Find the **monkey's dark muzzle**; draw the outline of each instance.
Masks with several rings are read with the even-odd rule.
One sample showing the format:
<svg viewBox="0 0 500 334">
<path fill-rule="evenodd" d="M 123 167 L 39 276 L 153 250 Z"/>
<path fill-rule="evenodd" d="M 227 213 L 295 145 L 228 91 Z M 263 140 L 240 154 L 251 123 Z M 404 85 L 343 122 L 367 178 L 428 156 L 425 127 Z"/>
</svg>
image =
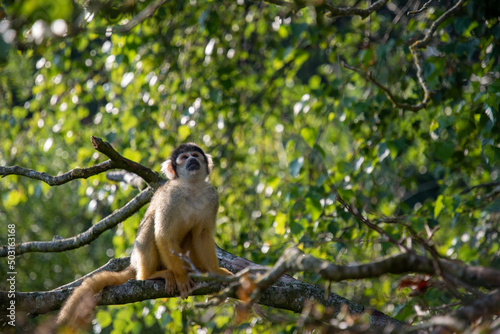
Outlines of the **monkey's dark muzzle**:
<svg viewBox="0 0 500 334">
<path fill-rule="evenodd" d="M 186 168 L 188 171 L 199 170 L 201 166 L 198 160 L 194 158 L 190 158 L 187 162 L 186 164 Z"/>
</svg>

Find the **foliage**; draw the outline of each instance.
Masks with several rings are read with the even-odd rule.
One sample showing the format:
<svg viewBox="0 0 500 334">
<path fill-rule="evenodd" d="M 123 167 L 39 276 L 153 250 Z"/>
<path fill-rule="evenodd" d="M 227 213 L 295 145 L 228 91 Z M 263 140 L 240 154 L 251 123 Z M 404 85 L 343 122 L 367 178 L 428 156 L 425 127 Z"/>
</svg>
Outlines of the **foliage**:
<svg viewBox="0 0 500 334">
<path fill-rule="evenodd" d="M 418 14 L 408 14 L 413 2 L 392 1 L 364 20 L 358 16 L 330 17 L 320 5 L 291 10 L 271 3 L 247 1 L 170 1 L 129 31 L 120 32 L 119 28 L 147 9 L 149 2 L 55 0 L 50 3 L 27 0 L 20 2 L 2 1 L 0 28 L 0 166 L 18 165 L 54 175 L 78 167 L 91 166 L 104 159 L 90 147 L 90 135 L 106 138 L 123 156 L 157 170 L 175 145 L 188 140 L 197 142 L 213 154 L 216 166 L 212 181 L 218 188 L 221 204 L 218 220 L 218 246 L 258 263 L 272 265 L 286 247 L 297 243 L 306 253 L 340 264 L 368 261 L 400 251 L 386 237 L 362 224 L 338 203 L 334 185 L 343 199 L 395 239 L 420 253 L 428 252 L 422 240 L 431 240 L 440 255 L 470 264 L 500 268 L 499 229 L 500 214 L 499 183 L 500 151 L 499 98 L 500 13 L 494 2 L 468 1 L 457 14 L 442 24 L 423 53 L 425 79 L 433 92 L 431 104 L 417 112 L 396 108 L 382 90 L 357 73 L 340 66 L 343 61 L 372 75 L 402 101 L 417 104 L 423 96 L 409 48 L 455 1 L 440 1 Z M 124 204 L 137 192 L 123 184 L 112 184 L 102 175 L 54 187 L 18 176 L 5 177 L 0 184 L 0 221 L 16 224 L 17 243 L 76 235 Z M 95 331 L 140 333 L 144 329 L 181 332 L 236 330 L 292 332 L 294 320 L 277 325 L 256 316 L 237 324 L 231 304 L 215 310 L 195 309 L 192 301 L 169 299 L 99 309 Z M 25 254 L 17 259 L 18 288 L 26 292 L 52 289 L 85 274 L 114 257 L 129 255 L 143 210 L 87 246 L 63 254 L 41 253 Z M 401 277 L 385 276 L 380 278 L 332 284 L 332 291 L 404 321 L 417 322 L 442 311 L 438 307 L 459 301 L 443 287 L 434 287 L 414 298 L 407 287 L 399 289 Z M 311 283 L 325 284 L 315 274 L 306 273 L 297 276 Z M 343 6 L 353 6 L 357 1 L 345 0 Z M 7 243 L 1 232 L 0 244 Z"/>
</svg>

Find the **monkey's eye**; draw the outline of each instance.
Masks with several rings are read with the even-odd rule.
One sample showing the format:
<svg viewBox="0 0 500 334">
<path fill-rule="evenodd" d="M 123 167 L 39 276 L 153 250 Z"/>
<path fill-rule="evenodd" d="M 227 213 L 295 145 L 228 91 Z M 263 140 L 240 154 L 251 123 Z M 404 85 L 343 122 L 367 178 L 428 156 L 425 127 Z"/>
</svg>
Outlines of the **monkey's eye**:
<svg viewBox="0 0 500 334">
<path fill-rule="evenodd" d="M 184 160 L 185 160 L 189 157 L 186 155 L 181 155 L 181 159 Z"/>
<path fill-rule="evenodd" d="M 197 153 L 193 153 L 192 155 L 193 157 L 198 158 L 199 156 L 199 154 Z"/>
</svg>

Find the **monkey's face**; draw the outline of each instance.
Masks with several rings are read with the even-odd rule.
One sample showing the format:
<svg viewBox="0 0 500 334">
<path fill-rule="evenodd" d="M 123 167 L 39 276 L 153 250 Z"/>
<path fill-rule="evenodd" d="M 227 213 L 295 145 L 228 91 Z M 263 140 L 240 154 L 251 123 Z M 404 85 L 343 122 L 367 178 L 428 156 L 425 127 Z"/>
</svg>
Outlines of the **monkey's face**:
<svg viewBox="0 0 500 334">
<path fill-rule="evenodd" d="M 180 154 L 175 160 L 176 164 L 176 168 L 177 176 L 181 178 L 200 178 L 204 179 L 208 174 L 208 170 L 205 158 L 200 152 L 196 151 L 188 151 Z"/>
<path fill-rule="evenodd" d="M 172 154 L 169 160 L 162 164 L 162 171 L 166 174 L 169 179 L 181 178 L 194 180 L 205 179 L 211 171 L 212 165 L 211 156 L 204 153 L 197 145 L 191 143 L 189 144 L 184 144 L 178 147 Z"/>
</svg>

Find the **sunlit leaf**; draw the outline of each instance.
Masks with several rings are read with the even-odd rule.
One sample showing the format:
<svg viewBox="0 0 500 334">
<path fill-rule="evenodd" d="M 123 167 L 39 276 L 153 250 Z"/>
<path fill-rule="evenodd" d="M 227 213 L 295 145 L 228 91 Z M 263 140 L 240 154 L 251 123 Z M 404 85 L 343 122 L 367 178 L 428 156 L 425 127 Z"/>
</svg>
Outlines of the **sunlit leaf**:
<svg viewBox="0 0 500 334">
<path fill-rule="evenodd" d="M 434 209 L 434 217 L 437 218 L 442 211 L 444 207 L 443 199 L 443 195 L 439 195 L 436 201 L 435 200 Z"/>
<path fill-rule="evenodd" d="M 309 127 L 301 129 L 300 133 L 302 137 L 310 147 L 313 147 L 316 141 L 318 132 L 317 133 L 317 129 Z"/>
</svg>

